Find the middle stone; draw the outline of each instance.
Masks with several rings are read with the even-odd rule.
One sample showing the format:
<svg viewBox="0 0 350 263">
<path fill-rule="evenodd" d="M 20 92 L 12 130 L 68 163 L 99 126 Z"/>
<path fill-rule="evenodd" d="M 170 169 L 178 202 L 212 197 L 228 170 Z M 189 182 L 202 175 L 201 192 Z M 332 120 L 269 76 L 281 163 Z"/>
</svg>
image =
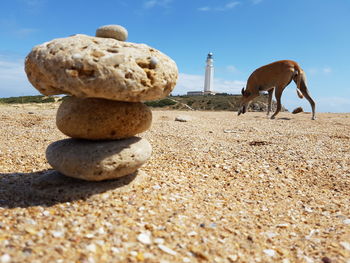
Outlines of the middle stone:
<svg viewBox="0 0 350 263">
<path fill-rule="evenodd" d="M 152 121 L 152 112 L 146 105 L 140 102 L 129 102 L 113 101 L 104 99 L 68 97 L 63 100 L 61 105 L 59 106 L 56 117 L 56 125 L 61 132 L 70 137 L 75 138 L 95 140 L 116 139 L 128 138 L 145 131 L 149 129 Z"/>
</svg>

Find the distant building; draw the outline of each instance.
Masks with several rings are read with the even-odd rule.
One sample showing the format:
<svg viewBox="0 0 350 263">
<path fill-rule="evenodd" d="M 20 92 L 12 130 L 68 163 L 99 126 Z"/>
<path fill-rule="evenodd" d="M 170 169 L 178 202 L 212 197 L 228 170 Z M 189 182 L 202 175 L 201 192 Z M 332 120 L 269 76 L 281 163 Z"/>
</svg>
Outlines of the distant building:
<svg viewBox="0 0 350 263">
<path fill-rule="evenodd" d="M 210 53 L 208 53 L 206 61 L 205 77 L 204 86 L 204 91 L 193 91 L 187 92 L 187 95 L 191 96 L 208 95 L 214 95 L 217 93 L 213 91 L 214 83 L 214 70 L 213 59 L 213 55 L 210 51 Z"/>
<path fill-rule="evenodd" d="M 202 91 L 189 91 L 191 92 L 187 92 L 187 95 L 191 96 L 195 96 L 204 95 L 204 92 Z"/>
</svg>

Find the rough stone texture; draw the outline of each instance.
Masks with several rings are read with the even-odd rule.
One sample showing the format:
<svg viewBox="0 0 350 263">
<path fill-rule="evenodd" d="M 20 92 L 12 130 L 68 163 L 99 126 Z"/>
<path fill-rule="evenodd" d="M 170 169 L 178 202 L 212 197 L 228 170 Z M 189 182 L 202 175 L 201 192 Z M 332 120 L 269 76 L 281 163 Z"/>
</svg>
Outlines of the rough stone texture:
<svg viewBox="0 0 350 263">
<path fill-rule="evenodd" d="M 131 137 L 145 131 L 151 126 L 152 118 L 152 112 L 146 105 L 140 102 L 126 102 L 114 101 L 103 99 L 68 97 L 64 99 L 64 100 L 58 109 L 56 117 L 56 124 L 59 130 L 66 135 L 73 138 L 90 139 L 96 140 L 105 139 L 119 139 Z"/>
<path fill-rule="evenodd" d="M 25 69 L 29 80 L 35 88 L 45 95 L 70 94 L 79 97 L 92 97 L 123 101 L 135 102 L 159 99 L 168 95 L 175 86 L 178 74 L 177 67 L 174 61 L 159 51 L 146 45 L 123 42 L 109 38 L 100 38 L 83 35 L 76 35 L 71 37 L 56 39 L 33 48 L 26 58 Z"/>
<path fill-rule="evenodd" d="M 56 170 L 67 176 L 92 181 L 98 181 L 118 178 L 133 173 L 149 159 L 151 155 L 152 148 L 147 140 L 136 137 L 132 137 L 124 140 L 106 141 L 93 141 L 70 139 L 66 139 L 55 142 L 49 145 L 46 151 L 46 158 L 50 165 Z"/>
<path fill-rule="evenodd" d="M 112 38 L 121 41 L 126 41 L 128 34 L 127 30 L 123 27 L 119 25 L 106 25 L 99 27 L 96 31 L 96 37 L 108 38 Z"/>
<path fill-rule="evenodd" d="M 79 185 L 65 180 L 64 184 L 73 194 L 70 200 L 61 197 L 69 193 L 47 195 L 38 188 L 37 178 L 50 168 L 45 158 L 45 149 L 49 143 L 66 137 L 56 128 L 55 117 L 58 104 L 43 104 L 0 106 L 0 257 L 5 254 L 11 256 L 11 262 L 161 262 L 271 263 L 275 262 L 305 263 L 309 262 L 320 263 L 325 256 L 337 263 L 346 263 L 350 257 L 350 204 L 349 200 L 350 178 L 350 114 L 319 113 L 316 121 L 310 120 L 310 114 L 280 113 L 275 120 L 266 119 L 266 113 L 247 112 L 242 119 L 231 111 L 171 111 L 157 110 L 153 112 L 152 128 L 141 135 L 153 145 L 152 157 L 140 168 L 148 175 L 140 184 L 124 191 L 124 187 L 114 188 L 114 181 L 90 182 L 80 185 L 79 193 L 88 192 L 84 198 L 75 198 L 75 190 Z M 173 121 L 180 114 L 190 115 L 194 120 L 183 123 Z M 148 235 L 152 243 L 148 245 L 138 241 L 139 234 Z M 57 181 L 56 186 L 41 185 L 59 192 L 61 185 Z M 223 130 L 234 131 L 227 134 Z M 97 192 L 93 191 L 95 183 Z"/>
</svg>

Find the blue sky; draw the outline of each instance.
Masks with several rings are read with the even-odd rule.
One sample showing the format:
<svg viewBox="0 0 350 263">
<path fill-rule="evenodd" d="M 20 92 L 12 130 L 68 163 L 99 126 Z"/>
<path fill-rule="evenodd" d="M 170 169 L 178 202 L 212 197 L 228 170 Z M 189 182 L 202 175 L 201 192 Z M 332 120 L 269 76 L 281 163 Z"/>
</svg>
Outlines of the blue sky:
<svg viewBox="0 0 350 263">
<path fill-rule="evenodd" d="M 310 91 L 317 104 L 317 111 L 326 112 L 350 112 L 350 86 L 348 78 L 350 74 L 350 0 L 344 0 L 201 0 L 101 0 L 97 1 L 81 0 L 1 0 L 0 9 L 0 97 L 39 94 L 27 81 L 23 68 L 23 60 L 32 47 L 55 38 L 64 37 L 78 33 L 94 35 L 97 28 L 102 25 L 113 24 L 123 25 L 130 33 L 127 41 L 147 44 L 160 50 L 176 61 L 179 71 L 179 81 L 172 94 L 183 94 L 189 91 L 203 89 L 205 61 L 208 52 L 214 52 L 215 80 L 215 90 L 220 92 L 239 93 L 251 72 L 258 67 L 280 59 L 291 59 L 297 61 L 306 72 Z M 281 102 L 291 110 L 298 106 L 303 106 L 305 110 L 310 111 L 308 103 L 297 98 L 294 82 L 285 91 Z"/>
</svg>

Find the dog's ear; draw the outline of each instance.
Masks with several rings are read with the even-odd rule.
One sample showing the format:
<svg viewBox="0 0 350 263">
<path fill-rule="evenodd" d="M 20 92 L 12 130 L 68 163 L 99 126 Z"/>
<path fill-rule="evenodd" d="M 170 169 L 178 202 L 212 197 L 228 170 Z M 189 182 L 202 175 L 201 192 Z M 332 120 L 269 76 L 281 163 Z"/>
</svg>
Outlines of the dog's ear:
<svg viewBox="0 0 350 263">
<path fill-rule="evenodd" d="M 244 91 L 244 86 L 241 91 L 242 95 L 246 97 L 250 96 L 251 94 L 251 93 L 245 90 Z"/>
</svg>

